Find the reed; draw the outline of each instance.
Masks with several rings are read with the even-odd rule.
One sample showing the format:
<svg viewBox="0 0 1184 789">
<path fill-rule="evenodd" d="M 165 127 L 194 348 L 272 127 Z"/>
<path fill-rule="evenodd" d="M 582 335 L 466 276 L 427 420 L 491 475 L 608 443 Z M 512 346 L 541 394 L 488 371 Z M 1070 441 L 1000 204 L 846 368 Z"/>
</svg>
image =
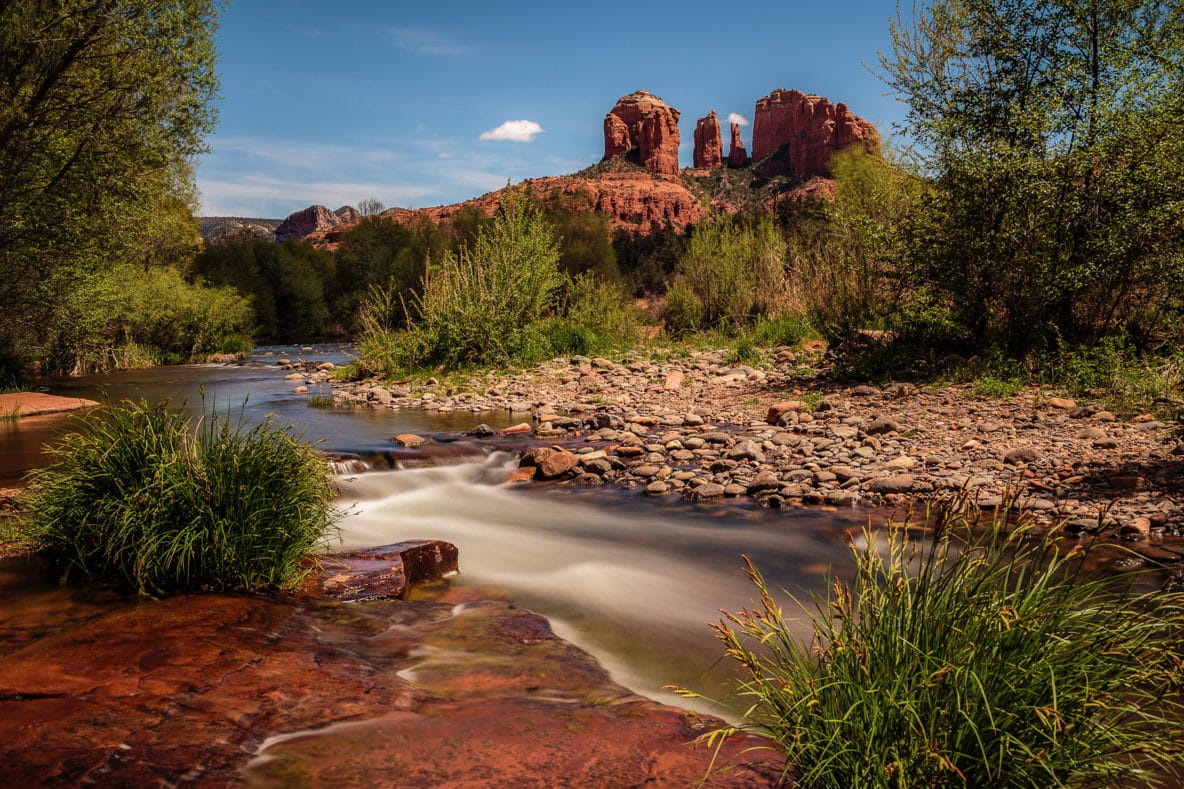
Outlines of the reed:
<svg viewBox="0 0 1184 789">
<path fill-rule="evenodd" d="M 338 513 L 332 503 L 336 491 L 320 453 L 286 429 L 269 422 L 250 427 L 232 425 L 229 415 L 214 413 L 194 423 L 158 404 L 128 402 L 81 418 L 76 431 L 49 446 L 50 465 L 33 472 L 26 497 L 23 529 L 39 550 L 62 566 L 63 575 L 114 582 L 146 595 L 162 595 L 173 591 L 226 590 L 254 591 L 290 587 L 303 578 L 302 560 L 332 534 Z"/>
<path fill-rule="evenodd" d="M 1184 704 L 1181 700 L 1184 595 L 1178 592 L 1136 593 L 1130 583 L 1083 573 L 1079 552 L 1059 550 L 1056 535 L 1038 536 L 1026 518 L 1010 525 L 1002 514 L 982 529 L 972 504 L 962 500 L 942 505 L 934 515 L 937 538 L 922 543 L 911 537 L 908 523 L 865 532 L 865 547 L 851 547 L 857 571 L 852 582 L 837 581 L 811 608 L 812 643 L 803 645 L 792 635 L 791 624 L 751 561 L 747 570 L 761 597 L 758 608 L 726 614 L 715 628 L 728 656 L 743 667 L 739 695 L 751 701 L 743 727 L 770 736 L 788 754 L 787 773 L 801 786 L 820 787 L 1155 785 L 1175 779 L 1184 757 Z M 716 740 L 737 728 L 711 733 Z"/>
</svg>

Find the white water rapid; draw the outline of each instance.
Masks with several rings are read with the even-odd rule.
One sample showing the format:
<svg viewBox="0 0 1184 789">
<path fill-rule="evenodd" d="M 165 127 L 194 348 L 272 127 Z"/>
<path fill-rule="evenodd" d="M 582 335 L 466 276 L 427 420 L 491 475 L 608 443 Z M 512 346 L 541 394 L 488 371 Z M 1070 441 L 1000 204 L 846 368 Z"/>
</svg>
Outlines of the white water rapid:
<svg viewBox="0 0 1184 789">
<path fill-rule="evenodd" d="M 824 574 L 849 570 L 844 526 L 856 530 L 862 521 L 856 513 L 764 514 L 733 512 L 727 517 L 702 513 L 680 502 L 655 503 L 602 490 L 594 497 L 576 498 L 500 484 L 517 458 L 497 453 L 483 462 L 403 471 L 365 473 L 342 482 L 344 503 L 353 507 L 343 524 L 344 547 L 366 547 L 413 539 L 443 539 L 459 547 L 461 584 L 506 590 L 514 602 L 548 617 L 557 633 L 595 655 L 619 682 L 637 692 L 668 703 L 672 698 L 661 686 L 676 683 L 719 699 L 731 668 L 719 660 L 722 650 L 706 623 L 719 620 L 719 608 L 733 610 L 754 604 L 757 594 L 744 576 L 741 554 L 751 556 L 771 586 L 805 597 L 821 588 Z"/>
</svg>

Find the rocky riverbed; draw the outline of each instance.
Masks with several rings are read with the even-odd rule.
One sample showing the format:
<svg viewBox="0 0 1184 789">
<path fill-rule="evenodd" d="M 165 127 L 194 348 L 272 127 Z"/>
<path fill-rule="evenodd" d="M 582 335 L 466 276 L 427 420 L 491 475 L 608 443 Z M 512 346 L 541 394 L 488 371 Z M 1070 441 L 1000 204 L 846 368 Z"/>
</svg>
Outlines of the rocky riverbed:
<svg viewBox="0 0 1184 789">
<path fill-rule="evenodd" d="M 762 365 L 728 364 L 725 350 L 708 350 L 664 358 L 633 355 L 617 360 L 576 356 L 547 362 L 529 370 L 450 381 L 407 381 L 384 385 L 374 380 L 334 385 L 333 398 L 338 406 L 511 412 L 523 416 L 521 425 L 497 431 L 477 428 L 473 440 L 502 440 L 512 434 L 532 440 L 523 446 L 519 479 L 544 479 L 571 486 L 615 485 L 646 495 L 700 502 L 734 499 L 773 508 L 805 506 L 892 506 L 966 489 L 984 510 L 1000 506 L 1011 493 L 1049 526 L 1058 525 L 1069 536 L 1127 541 L 1147 559 L 1173 565 L 1182 559 L 1172 538 L 1184 532 L 1180 479 L 1184 468 L 1184 447 L 1174 426 L 1149 413 L 1120 417 L 1098 403 L 1079 403 L 1033 389 L 1002 399 L 976 395 L 969 385 L 922 388 L 904 383 L 847 386 L 830 383 L 822 374 L 822 348 L 780 348 Z M 306 372 L 301 384 L 328 381 L 328 370 Z M 403 444 L 428 440 L 432 437 L 401 436 Z"/>
</svg>

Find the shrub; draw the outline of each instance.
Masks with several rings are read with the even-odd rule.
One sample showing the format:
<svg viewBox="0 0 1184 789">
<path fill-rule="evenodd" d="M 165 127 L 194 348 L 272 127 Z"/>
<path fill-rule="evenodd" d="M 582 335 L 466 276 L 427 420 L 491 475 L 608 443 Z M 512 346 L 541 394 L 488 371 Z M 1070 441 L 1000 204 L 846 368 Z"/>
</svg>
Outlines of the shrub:
<svg viewBox="0 0 1184 789">
<path fill-rule="evenodd" d="M 701 311 L 700 323 L 706 327 L 740 328 L 755 316 L 774 314 L 787 306 L 789 294 L 785 268 L 786 245 L 770 218 L 765 218 L 752 227 L 730 220 L 720 220 L 697 227 L 676 269 L 676 276 L 672 289 L 678 292 L 676 304 L 683 314 L 671 313 L 665 319 L 675 333 L 691 327 L 677 325 L 688 316 L 685 303 L 688 294 L 693 294 Z"/>
<path fill-rule="evenodd" d="M 830 166 L 835 180 L 834 201 L 817 200 L 801 206 L 786 206 L 794 211 L 789 241 L 790 256 L 811 321 L 834 346 L 856 342 L 862 329 L 882 329 L 903 296 L 894 268 L 900 253 L 899 225 L 913 212 L 921 182 L 888 162 L 866 155 L 859 145 L 833 156 Z"/>
<path fill-rule="evenodd" d="M 829 598 L 815 600 L 810 645 L 801 644 L 755 567 L 748 565 L 762 602 L 758 608 L 727 615 L 715 628 L 729 655 L 744 668 L 741 694 L 752 699 L 745 726 L 771 736 L 788 754 L 788 768 L 802 786 L 1047 786 L 1157 783 L 1159 770 L 1184 764 L 1184 747 L 1180 628 L 1184 623 L 1184 592 L 1137 594 L 1107 578 L 1085 575 L 1079 552 L 1061 552 L 1055 535 L 1037 537 L 1025 516 L 1012 528 L 1000 514 L 983 531 L 974 528 L 975 508 L 957 501 L 938 508 L 935 538 L 922 545 L 909 536 L 909 523 L 865 533 L 866 547 L 852 547 L 858 573 L 850 584 L 835 580 Z"/>
<path fill-rule="evenodd" d="M 558 267 L 558 246 L 552 231 L 535 204 L 511 195 L 491 226 L 479 228 L 474 248 L 446 253 L 438 263 L 430 263 L 423 280 L 422 291 L 411 306 L 410 331 L 419 335 L 420 342 L 408 345 L 417 357 L 405 361 L 420 365 L 443 364 L 451 368 L 467 364 L 505 363 L 516 355 L 520 330 L 550 314 L 564 279 Z"/>
<path fill-rule="evenodd" d="M 131 587 L 141 594 L 161 595 L 176 590 L 253 590 L 290 587 L 302 577 L 302 560 L 325 539 L 338 515 L 331 503 L 335 493 L 326 464 L 315 449 L 269 421 L 251 428 L 231 426 L 229 418 L 215 413 L 194 425 L 162 404 L 128 403 L 80 419 L 78 431 L 49 446 L 50 466 L 34 471 L 24 501 L 27 517 L 23 529 L 42 552 L 62 566 L 64 576 L 76 574 Z"/>
</svg>

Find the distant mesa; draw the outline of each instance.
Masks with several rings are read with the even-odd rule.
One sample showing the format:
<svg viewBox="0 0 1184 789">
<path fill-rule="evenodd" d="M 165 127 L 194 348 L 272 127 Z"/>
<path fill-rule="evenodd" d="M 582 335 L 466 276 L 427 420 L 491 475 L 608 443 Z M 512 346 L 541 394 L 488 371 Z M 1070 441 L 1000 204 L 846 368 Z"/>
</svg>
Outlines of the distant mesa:
<svg viewBox="0 0 1184 789">
<path fill-rule="evenodd" d="M 339 212 L 352 212 L 353 216 L 359 213 L 351 207 L 346 206 L 335 212 L 322 205 L 313 205 L 288 216 L 275 230 L 275 241 L 281 242 L 291 239 L 301 239 L 316 233 L 330 229 L 346 221 L 355 221 L 360 215 L 345 221 Z"/>
<path fill-rule="evenodd" d="M 716 112 L 713 110 L 706 116 L 697 120 L 694 136 L 693 165 L 695 169 L 709 169 L 721 166 L 722 162 L 722 149 L 721 130 Z"/>
<path fill-rule="evenodd" d="M 223 243 L 232 239 L 250 237 L 273 240 L 275 230 L 283 221 L 278 219 L 227 217 L 200 217 L 198 230 L 200 237 L 208 243 L 215 244 Z"/>
<path fill-rule="evenodd" d="M 640 90 L 621 98 L 604 119 L 605 161 L 622 156 L 654 173 L 673 176 L 679 173 L 678 151 L 680 140 L 678 124 L 680 112 L 649 92 Z"/>
<path fill-rule="evenodd" d="M 778 89 L 756 102 L 753 123 L 752 157 L 758 174 L 767 177 L 782 175 L 800 178 L 829 174 L 829 160 L 832 155 L 857 143 L 861 144 L 867 153 L 880 157 L 880 136 L 872 124 L 854 115 L 844 103 L 833 104 L 825 98 L 792 90 Z"/>
<path fill-rule="evenodd" d="M 615 230 L 647 234 L 668 226 L 679 230 L 702 221 L 708 208 L 735 212 L 745 205 L 770 207 L 775 200 L 833 197 L 828 165 L 833 154 L 857 144 L 873 156 L 881 156 L 881 138 L 873 125 L 853 114 L 846 105 L 796 90 L 777 89 L 755 103 L 751 158 L 744 145 L 739 124 L 731 123 L 728 157 L 723 158 L 720 120 L 714 109 L 695 122 L 693 168 L 683 172 L 678 165 L 680 111 L 647 91 L 640 90 L 620 98 L 604 118 L 604 157 L 601 162 L 573 175 L 530 179 L 517 186 L 536 197 L 569 197 L 573 210 L 596 211 L 606 215 Z M 346 230 L 362 219 L 360 213 L 349 205 L 332 212 L 321 204 L 293 213 L 275 228 L 274 239 L 305 238 L 332 249 Z M 436 223 L 448 223 L 462 210 L 474 206 L 492 215 L 502 199 L 504 189 L 458 204 L 416 210 L 396 208 L 385 211 L 381 217 L 411 225 L 425 217 Z M 713 191 L 708 182 L 727 185 L 728 193 Z M 714 169 L 721 168 L 720 178 L 706 177 Z M 738 173 L 726 176 L 721 170 L 725 165 Z M 247 223 L 267 220 L 235 220 Z"/>
</svg>

